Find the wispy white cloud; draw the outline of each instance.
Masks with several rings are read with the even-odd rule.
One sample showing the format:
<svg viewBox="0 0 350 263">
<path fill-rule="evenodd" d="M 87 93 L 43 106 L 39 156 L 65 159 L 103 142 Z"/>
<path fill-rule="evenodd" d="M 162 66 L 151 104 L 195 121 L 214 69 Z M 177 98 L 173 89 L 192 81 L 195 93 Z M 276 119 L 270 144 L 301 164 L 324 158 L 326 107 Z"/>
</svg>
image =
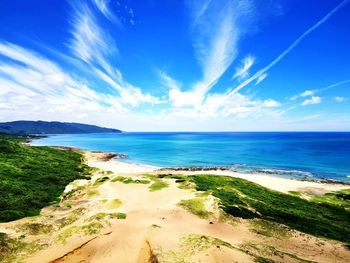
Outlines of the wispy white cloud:
<svg viewBox="0 0 350 263">
<path fill-rule="evenodd" d="M 272 108 L 277 107 L 281 105 L 282 104 L 277 101 L 270 99 L 265 100 L 263 101 L 263 105 L 268 108 Z"/>
<path fill-rule="evenodd" d="M 322 100 L 321 97 L 317 96 L 313 96 L 309 99 L 305 99 L 301 104 L 301 106 L 311 105 L 320 104 Z"/>
<path fill-rule="evenodd" d="M 204 101 L 207 93 L 215 86 L 218 81 L 235 59 L 237 55 L 237 45 L 242 33 L 239 23 L 242 16 L 244 16 L 250 8 L 249 1 L 230 1 L 219 0 L 215 1 L 188 1 L 188 5 L 193 17 L 192 29 L 193 45 L 196 57 L 202 69 L 202 79 L 198 81 L 189 89 L 183 91 L 179 88 L 169 90 L 171 102 L 175 105 L 191 106 L 195 107 Z M 186 98 L 190 95 L 192 96 L 192 100 Z"/>
<path fill-rule="evenodd" d="M 302 92 L 299 94 L 293 96 L 289 99 L 292 101 L 297 100 L 295 99 L 311 96 L 313 96 L 321 92 L 327 91 L 328 90 L 345 84 L 350 83 L 350 80 L 346 80 L 344 81 L 338 82 L 334 84 L 329 85 L 321 89 L 306 90 Z"/>
<path fill-rule="evenodd" d="M 249 73 L 250 68 L 253 66 L 255 59 L 255 58 L 250 55 L 248 55 L 243 59 L 242 64 L 240 67 L 236 68 L 236 71 L 233 77 L 233 78 L 237 78 L 240 80 L 247 78 L 250 74 Z M 262 81 L 261 79 L 260 81 Z"/>
<path fill-rule="evenodd" d="M 8 114 L 19 114 L 23 117 L 30 108 L 29 112 L 34 115 L 41 112 L 49 112 L 59 114 L 63 114 L 80 115 L 98 111 L 102 112 L 106 110 L 119 113 L 128 111 L 123 105 L 120 97 L 108 94 L 100 93 L 91 88 L 84 80 L 77 80 L 62 70 L 57 64 L 34 52 L 16 45 L 5 42 L 0 42 L 0 55 L 10 59 L 6 62 L 0 63 L 0 86 L 5 87 L 1 89 L 0 103 L 3 109 L 9 109 Z"/>
<path fill-rule="evenodd" d="M 72 26 L 71 34 L 73 35 L 69 46 L 75 56 L 89 65 L 91 72 L 97 75 L 102 80 L 118 92 L 124 103 L 135 107 L 142 103 L 150 103 L 154 104 L 161 103 L 159 99 L 153 96 L 148 93 L 144 94 L 140 88 L 134 86 L 126 81 L 119 70 L 115 66 L 115 61 L 117 61 L 118 49 L 114 39 L 106 32 L 101 28 L 94 14 L 87 4 L 82 3 L 78 5 L 74 4 L 72 5 L 73 11 L 73 18 L 71 22 Z M 97 1 L 102 7 L 108 3 L 105 1 Z M 109 62 L 113 60 L 113 64 Z"/>
<path fill-rule="evenodd" d="M 344 80 L 346 81 L 342 81 L 328 86 L 319 90 L 318 92 L 322 92 L 333 88 L 335 87 L 349 83 L 350 83 L 350 80 Z"/>
<path fill-rule="evenodd" d="M 317 91 L 318 90 L 307 90 L 303 92 L 300 94 L 300 97 L 305 97 L 314 95 Z"/>
<path fill-rule="evenodd" d="M 115 14 L 111 11 L 109 6 L 110 0 L 92 0 L 92 1 L 102 14 L 109 20 L 113 23 L 118 26 L 121 26 L 121 22 L 120 21 Z"/>
<path fill-rule="evenodd" d="M 195 84 L 192 89 L 182 91 L 180 86 L 169 89 L 169 97 L 173 104 L 179 107 L 184 107 L 188 106 L 193 107 L 196 112 L 201 111 L 210 100 L 210 112 L 218 112 L 222 109 L 227 109 L 232 97 L 249 84 L 254 81 L 256 86 L 267 77 L 267 71 L 273 67 L 297 46 L 301 41 L 329 19 L 332 15 L 345 5 L 348 2 L 345 0 L 337 6 L 311 27 L 307 30 L 276 58 L 269 64 L 238 85 L 236 88 L 229 90 L 225 93 L 216 95 L 214 100 L 212 94 L 207 94 L 225 72 L 237 55 L 237 44 L 241 35 L 237 14 L 234 3 L 243 3 L 240 1 L 226 1 L 226 4 L 232 4 L 231 8 L 229 8 L 219 1 L 215 2 L 222 8 L 219 10 L 225 10 L 225 15 L 220 15 L 226 19 L 219 20 L 221 25 L 216 24 L 210 15 L 212 10 L 215 10 L 214 1 L 206 1 L 202 2 L 203 6 L 200 9 L 200 4 L 196 4 L 196 18 L 194 26 L 194 33 L 203 20 L 205 31 L 204 37 L 198 33 L 194 43 L 195 51 L 203 69 L 203 79 Z M 320 103 L 321 100 L 316 95 L 314 99 L 307 100 L 304 105 Z M 253 63 L 248 59 L 245 67 L 242 67 L 242 74 L 246 73 Z M 249 5 L 244 5 L 245 11 L 249 9 Z M 210 29 L 216 30 L 214 35 Z M 232 33 L 228 37 L 228 31 Z M 269 103 L 264 105 L 271 105 Z"/>
<path fill-rule="evenodd" d="M 265 73 L 263 74 L 256 79 L 255 85 L 257 85 L 263 81 L 268 75 L 269 74 Z"/>
<path fill-rule="evenodd" d="M 289 100 L 293 101 L 299 98 L 307 97 L 308 96 L 312 96 L 314 95 L 319 91 L 315 89 L 316 90 L 306 90 L 302 92 L 299 94 L 292 96 Z"/>
<path fill-rule="evenodd" d="M 334 100 L 339 103 L 343 102 L 348 100 L 348 98 L 340 96 L 336 96 L 335 98 L 334 96 Z"/>
<path fill-rule="evenodd" d="M 339 4 L 332 10 L 328 13 L 320 20 L 315 24 L 307 30 L 299 37 L 285 50 L 276 58 L 269 64 L 260 70 L 256 72 L 253 76 L 243 82 L 227 94 L 226 100 L 227 99 L 234 94 L 238 92 L 249 84 L 263 75 L 276 64 L 280 61 L 287 55 L 295 48 L 296 48 L 301 41 L 319 27 L 324 23 L 340 9 L 345 6 L 348 2 L 348 0 L 344 0 Z"/>
<path fill-rule="evenodd" d="M 231 64 L 237 55 L 237 43 L 239 39 L 240 32 L 236 23 L 239 12 L 238 7 L 234 5 L 234 1 L 216 1 L 211 3 L 204 13 L 197 20 L 194 30 L 194 47 L 196 55 L 202 67 L 203 75 L 203 79 L 195 84 L 193 90 L 197 95 L 199 97 L 203 97 L 213 86 Z"/>
<path fill-rule="evenodd" d="M 78 5 L 73 5 L 72 26 L 71 34 L 72 36 L 69 46 L 75 56 L 85 62 L 95 67 L 101 67 L 107 72 L 111 73 L 112 69 L 108 62 L 108 58 L 118 54 L 118 49 L 113 38 L 103 31 L 103 29 L 99 26 L 95 16 L 91 10 L 86 4 L 83 3 Z"/>
</svg>

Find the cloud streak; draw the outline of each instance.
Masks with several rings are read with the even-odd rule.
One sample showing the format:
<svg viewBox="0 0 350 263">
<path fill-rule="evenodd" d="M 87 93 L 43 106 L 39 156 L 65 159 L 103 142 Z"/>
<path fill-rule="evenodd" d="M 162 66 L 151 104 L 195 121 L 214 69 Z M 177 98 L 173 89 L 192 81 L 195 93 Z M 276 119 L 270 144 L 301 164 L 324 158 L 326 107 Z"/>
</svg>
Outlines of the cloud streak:
<svg viewBox="0 0 350 263">
<path fill-rule="evenodd" d="M 241 67 L 236 68 L 236 71 L 233 77 L 233 78 L 237 78 L 240 80 L 241 80 L 248 77 L 249 75 L 249 71 L 252 66 L 253 66 L 255 59 L 255 58 L 249 55 L 243 59 Z M 259 80 L 262 81 L 263 79 Z"/>
<path fill-rule="evenodd" d="M 1 95 L 0 102 L 2 106 L 7 105 L 8 114 L 14 114 L 16 113 L 25 114 L 30 108 L 32 113 L 44 111 L 61 114 L 73 114 L 75 115 L 104 110 L 121 113 L 128 111 L 122 104 L 121 98 L 113 95 L 97 92 L 91 88 L 82 80 L 78 80 L 73 78 L 62 70 L 57 64 L 32 51 L 10 43 L 4 42 L 0 42 L 0 55 L 9 58 L 10 62 L 0 63 L 0 85 L 7 88 L 1 90 Z"/>
<path fill-rule="evenodd" d="M 344 81 L 338 82 L 334 84 L 329 85 L 321 89 L 307 90 L 306 90 L 299 94 L 293 96 L 289 99 L 293 101 L 299 98 L 307 97 L 308 96 L 312 96 L 317 94 L 339 86 L 342 85 L 349 83 L 350 83 L 350 80 L 346 80 Z"/>
<path fill-rule="evenodd" d="M 83 4 L 72 4 L 73 12 L 73 18 L 71 22 L 72 26 L 71 33 L 72 37 L 69 46 L 72 52 L 76 57 L 84 62 L 89 66 L 92 73 L 95 74 L 103 81 L 119 93 L 124 103 L 135 107 L 142 103 L 160 104 L 161 100 L 153 96 L 148 93 L 144 94 L 140 89 L 125 81 L 120 71 L 110 61 L 117 61 L 118 55 L 118 49 L 115 41 L 108 33 L 104 31 L 98 23 L 96 17 L 87 4 L 81 3 Z M 97 1 L 101 8 L 108 3 L 105 1 Z"/>
<path fill-rule="evenodd" d="M 110 11 L 109 4 L 110 0 L 91 0 L 103 15 L 110 21 L 116 25 L 120 27 L 122 26 L 120 21 L 114 14 L 111 10 Z"/>
<path fill-rule="evenodd" d="M 320 20 L 315 24 L 307 30 L 300 36 L 285 50 L 275 59 L 268 65 L 257 72 L 251 77 L 245 81 L 228 93 L 226 99 L 227 99 L 231 96 L 239 91 L 255 80 L 262 76 L 264 74 L 276 64 L 280 61 L 289 53 L 306 37 L 319 27 L 324 23 L 340 9 L 345 6 L 348 2 L 350 0 L 344 0 L 332 10 L 328 13 Z"/>
<path fill-rule="evenodd" d="M 191 86 L 191 88 L 185 91 L 178 88 L 169 88 L 169 97 L 174 106 L 189 106 L 196 107 L 204 101 L 206 95 L 215 85 L 235 59 L 238 53 L 237 46 L 239 40 L 243 33 L 241 29 L 240 20 L 251 8 L 248 1 L 242 1 L 238 0 L 232 1 L 226 1 L 222 0 L 212 1 L 188 1 L 188 5 L 193 17 L 192 30 L 194 52 L 202 70 L 202 78 Z M 186 99 L 189 96 L 196 99 L 190 100 Z"/>
</svg>

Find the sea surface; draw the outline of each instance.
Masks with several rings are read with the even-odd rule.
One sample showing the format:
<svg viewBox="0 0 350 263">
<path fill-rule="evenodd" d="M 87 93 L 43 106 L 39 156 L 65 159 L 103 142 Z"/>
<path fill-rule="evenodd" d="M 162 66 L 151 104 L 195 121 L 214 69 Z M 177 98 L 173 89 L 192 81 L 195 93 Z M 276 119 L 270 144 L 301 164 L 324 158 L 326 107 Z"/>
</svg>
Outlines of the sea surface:
<svg viewBox="0 0 350 263">
<path fill-rule="evenodd" d="M 261 172 L 278 176 L 313 180 L 326 179 L 350 182 L 350 132 L 229 132 L 213 133 L 173 132 L 162 133 L 156 132 L 125 132 L 118 134 L 89 134 L 53 135 L 33 142 L 33 145 L 70 146 L 88 150 L 110 151 L 129 155 L 124 161 L 165 167 L 200 166 L 226 166 L 233 170 L 243 171 L 249 173 Z"/>
</svg>

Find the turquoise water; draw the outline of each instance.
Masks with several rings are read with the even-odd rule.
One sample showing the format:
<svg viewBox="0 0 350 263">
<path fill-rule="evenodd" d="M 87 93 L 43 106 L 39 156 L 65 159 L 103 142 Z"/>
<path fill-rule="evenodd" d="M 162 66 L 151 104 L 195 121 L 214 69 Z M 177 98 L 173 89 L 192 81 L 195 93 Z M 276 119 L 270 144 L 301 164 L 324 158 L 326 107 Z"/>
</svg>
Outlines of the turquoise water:
<svg viewBox="0 0 350 263">
<path fill-rule="evenodd" d="M 129 158 L 124 161 L 167 167 L 190 166 L 227 166 L 234 170 L 250 172 L 262 172 L 274 174 L 280 176 L 313 179 L 319 179 L 323 178 L 350 182 L 350 133 L 346 132 L 342 133 L 307 133 L 301 132 L 295 133 L 263 132 L 259 133 L 249 132 L 219 133 L 183 133 L 178 132 L 170 133 L 131 133 L 127 132 L 119 134 L 85 134 L 63 135 L 53 135 L 33 142 L 34 145 L 46 145 L 69 146 L 90 150 L 110 151 L 127 154 Z"/>
</svg>

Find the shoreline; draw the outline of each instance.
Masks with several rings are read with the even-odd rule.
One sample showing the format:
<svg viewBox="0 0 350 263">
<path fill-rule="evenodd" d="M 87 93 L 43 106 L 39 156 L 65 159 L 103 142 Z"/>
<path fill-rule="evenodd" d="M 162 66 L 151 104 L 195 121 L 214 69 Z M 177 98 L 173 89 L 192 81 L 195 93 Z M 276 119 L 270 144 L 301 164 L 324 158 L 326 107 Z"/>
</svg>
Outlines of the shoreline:
<svg viewBox="0 0 350 263">
<path fill-rule="evenodd" d="M 338 184 L 350 186 L 350 182 L 346 179 L 350 175 L 338 174 L 342 179 L 333 179 L 325 174 L 303 170 L 298 170 L 298 168 L 282 167 L 266 167 L 262 165 L 258 166 L 251 164 L 250 165 L 246 164 L 234 163 L 226 165 L 204 165 L 186 166 L 188 165 L 180 166 L 163 166 L 141 162 L 140 163 L 134 160 L 130 161 L 127 160 L 125 163 L 131 165 L 153 167 L 157 167 L 159 170 L 170 171 L 231 171 L 238 174 L 263 175 L 268 175 L 273 177 L 289 179 L 295 181 L 317 182 L 327 184 Z M 119 159 L 128 159 L 128 155 L 123 153 L 100 150 L 92 150 L 70 146 L 46 145 L 46 146 L 61 149 L 67 149 L 82 152 L 86 151 L 100 153 L 110 153 L 112 158 L 116 156 L 115 160 L 122 161 Z M 236 168 L 236 165 L 243 165 L 249 168 L 247 170 Z M 33 145 L 32 141 L 27 144 L 34 146 L 43 146 L 45 145 Z M 48 135 L 44 137 L 49 137 Z"/>
<path fill-rule="evenodd" d="M 95 151 L 91 151 L 79 150 L 85 155 L 87 155 L 87 165 L 105 170 L 118 171 L 119 174 L 124 175 L 126 174 L 139 176 L 140 175 L 149 173 L 162 174 L 180 174 L 184 175 L 207 174 L 211 174 L 225 176 L 229 176 L 244 179 L 258 184 L 270 189 L 286 193 L 293 192 L 299 192 L 314 195 L 322 195 L 329 192 L 333 192 L 349 188 L 350 184 L 345 182 L 325 180 L 310 180 L 279 177 L 278 175 L 275 176 L 270 174 L 258 173 L 246 173 L 229 170 L 216 167 L 210 167 L 204 170 L 200 168 L 194 171 L 193 170 L 176 168 L 166 168 L 141 164 L 125 162 L 119 159 L 115 159 L 112 157 L 107 160 L 99 160 L 94 158 L 94 155 L 110 156 L 111 152 Z"/>
<path fill-rule="evenodd" d="M 101 169 L 110 170 L 118 169 L 121 174 L 134 174 L 154 172 L 157 173 L 179 173 L 188 175 L 191 174 L 213 174 L 241 178 L 261 185 L 271 189 L 284 192 L 295 191 L 300 188 L 307 193 L 310 190 L 310 194 L 322 194 L 345 189 L 350 187 L 350 182 L 328 179 L 321 179 L 290 178 L 284 177 L 277 174 L 261 172 L 243 172 L 230 169 L 229 166 L 194 166 L 164 167 L 139 163 L 133 162 L 126 162 L 121 160 L 128 158 L 127 155 L 120 153 L 97 150 L 90 150 L 69 146 L 48 146 L 60 149 L 77 151 L 85 155 L 88 153 L 96 153 L 96 155 L 104 164 L 98 164 Z M 97 165 L 90 162 L 94 157 L 90 155 L 90 161 L 88 161 L 88 165 L 92 166 Z M 277 184 L 283 184 L 283 187 L 276 185 Z M 30 141 L 29 145 L 33 146 Z M 291 183 L 295 185 L 288 185 Z"/>
</svg>

